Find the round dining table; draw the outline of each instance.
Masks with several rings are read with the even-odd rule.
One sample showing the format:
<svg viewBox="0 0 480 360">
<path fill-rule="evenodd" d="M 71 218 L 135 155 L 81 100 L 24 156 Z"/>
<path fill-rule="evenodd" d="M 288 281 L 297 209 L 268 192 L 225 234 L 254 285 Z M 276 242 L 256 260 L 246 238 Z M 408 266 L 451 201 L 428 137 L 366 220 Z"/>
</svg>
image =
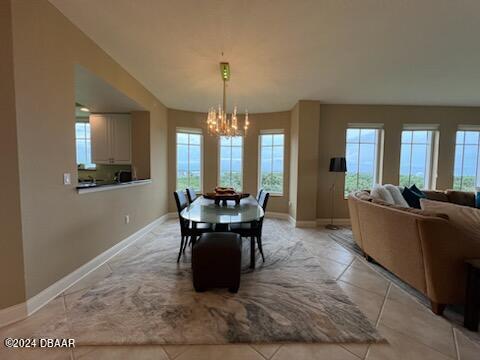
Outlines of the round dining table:
<svg viewBox="0 0 480 360">
<path fill-rule="evenodd" d="M 230 224 L 248 223 L 258 221 L 264 217 L 264 211 L 255 198 L 251 196 L 240 200 L 240 204 L 236 205 L 234 201 L 227 201 L 227 205 L 219 204 L 215 204 L 214 200 L 207 199 L 202 196 L 196 199 L 188 206 L 181 211 L 181 217 L 192 222 L 192 224 L 199 223 L 207 223 L 214 224 L 216 231 L 228 231 Z M 253 268 L 255 264 L 255 242 L 251 238 L 251 262 L 250 267 Z"/>
</svg>

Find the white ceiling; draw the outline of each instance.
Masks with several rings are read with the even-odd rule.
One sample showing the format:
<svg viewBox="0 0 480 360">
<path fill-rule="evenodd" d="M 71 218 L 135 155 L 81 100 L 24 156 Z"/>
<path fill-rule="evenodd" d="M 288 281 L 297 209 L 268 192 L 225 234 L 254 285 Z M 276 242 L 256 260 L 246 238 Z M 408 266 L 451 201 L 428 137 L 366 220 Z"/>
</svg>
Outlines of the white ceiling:
<svg viewBox="0 0 480 360">
<path fill-rule="evenodd" d="M 231 62 L 232 76 L 228 91 L 230 104 L 235 101 L 241 108 L 248 106 L 250 112 L 290 110 L 298 99 L 313 99 L 331 103 L 480 105 L 480 0 L 207 0 L 49 0 L 64 14 L 151 91 L 168 107 L 187 110 L 204 111 L 221 101 L 221 82 L 218 63 L 223 60 Z"/>
</svg>

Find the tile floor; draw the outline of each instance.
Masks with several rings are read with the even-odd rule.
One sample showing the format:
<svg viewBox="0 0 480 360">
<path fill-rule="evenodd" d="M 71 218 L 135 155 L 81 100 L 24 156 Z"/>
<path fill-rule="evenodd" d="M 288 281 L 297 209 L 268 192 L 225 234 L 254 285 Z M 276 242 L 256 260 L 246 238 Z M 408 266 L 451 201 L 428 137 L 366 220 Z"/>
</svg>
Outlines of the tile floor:
<svg viewBox="0 0 480 360">
<path fill-rule="evenodd" d="M 322 228 L 302 229 L 292 227 L 287 221 L 271 219 L 266 221 L 264 231 L 274 226 L 281 226 L 284 230 L 301 239 L 309 251 L 316 255 L 324 268 L 339 284 L 345 292 L 359 307 L 387 340 L 386 344 L 260 344 L 250 345 L 246 344 L 189 346 L 108 346 L 84 347 L 80 346 L 74 349 L 45 351 L 37 350 L 20 350 L 13 351 L 0 346 L 0 359 L 136 359 L 195 360 L 240 359 L 244 360 L 321 359 L 344 359 L 348 360 L 363 359 L 410 359 L 439 359 L 480 360 L 480 335 L 463 329 L 458 323 L 458 319 L 446 319 L 435 315 L 409 295 L 376 272 L 364 260 L 353 255 L 328 237 L 328 231 Z M 92 285 L 113 271 L 118 265 L 120 259 L 129 256 L 148 244 L 161 234 L 161 229 L 154 230 L 66 291 L 42 309 L 27 319 L 4 328 L 0 329 L 0 338 L 10 337 L 20 337 L 30 329 L 39 327 L 48 318 L 54 316 L 65 320 L 65 333 L 68 338 L 68 320 L 65 315 L 65 308 Z"/>
</svg>

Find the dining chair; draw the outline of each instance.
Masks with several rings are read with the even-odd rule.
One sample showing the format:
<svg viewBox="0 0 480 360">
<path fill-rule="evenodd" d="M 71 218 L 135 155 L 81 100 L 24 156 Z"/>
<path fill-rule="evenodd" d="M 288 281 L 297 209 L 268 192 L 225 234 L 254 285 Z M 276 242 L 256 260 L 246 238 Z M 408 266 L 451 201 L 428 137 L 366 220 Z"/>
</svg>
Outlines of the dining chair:
<svg viewBox="0 0 480 360">
<path fill-rule="evenodd" d="M 250 237 L 251 242 L 250 247 L 254 248 L 256 239 L 263 262 L 265 261 L 262 244 L 262 232 L 264 216 L 258 220 L 247 223 L 231 224 L 230 227 L 230 231 L 238 234 L 242 237 Z M 270 195 L 268 192 L 262 191 L 258 202 L 264 211 L 265 213 Z M 254 254 L 254 251 L 251 251 L 251 254 Z M 254 268 L 254 261 L 252 261 L 253 266 Z"/>
<path fill-rule="evenodd" d="M 209 232 L 213 230 L 211 224 L 190 222 L 189 220 L 184 219 L 181 215 L 182 210 L 189 205 L 188 204 L 187 197 L 183 191 L 175 191 L 174 196 L 176 203 L 180 226 L 181 234 L 181 241 L 180 248 L 177 260 L 177 264 L 180 260 L 181 256 L 185 251 L 189 237 L 193 245 L 197 237 L 204 233 Z"/>
<path fill-rule="evenodd" d="M 194 201 L 197 197 L 196 191 L 192 188 L 187 188 L 186 191 L 187 197 L 190 204 Z"/>
<path fill-rule="evenodd" d="M 256 199 L 258 203 L 260 200 L 260 198 L 262 194 L 264 191 L 264 189 L 262 188 L 258 190 L 257 196 Z"/>
</svg>

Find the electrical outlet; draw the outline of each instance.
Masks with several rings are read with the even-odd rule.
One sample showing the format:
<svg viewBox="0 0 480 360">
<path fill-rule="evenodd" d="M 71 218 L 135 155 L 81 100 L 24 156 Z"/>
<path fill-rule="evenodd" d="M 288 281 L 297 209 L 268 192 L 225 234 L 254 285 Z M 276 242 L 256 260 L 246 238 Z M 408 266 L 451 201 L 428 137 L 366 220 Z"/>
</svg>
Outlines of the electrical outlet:
<svg viewBox="0 0 480 360">
<path fill-rule="evenodd" d="M 130 220 L 130 219 L 129 215 L 125 215 L 124 218 L 124 220 L 125 224 L 129 224 Z"/>
<path fill-rule="evenodd" d="M 69 173 L 64 173 L 63 176 L 63 181 L 64 185 L 70 185 L 71 183 L 71 174 Z"/>
</svg>

